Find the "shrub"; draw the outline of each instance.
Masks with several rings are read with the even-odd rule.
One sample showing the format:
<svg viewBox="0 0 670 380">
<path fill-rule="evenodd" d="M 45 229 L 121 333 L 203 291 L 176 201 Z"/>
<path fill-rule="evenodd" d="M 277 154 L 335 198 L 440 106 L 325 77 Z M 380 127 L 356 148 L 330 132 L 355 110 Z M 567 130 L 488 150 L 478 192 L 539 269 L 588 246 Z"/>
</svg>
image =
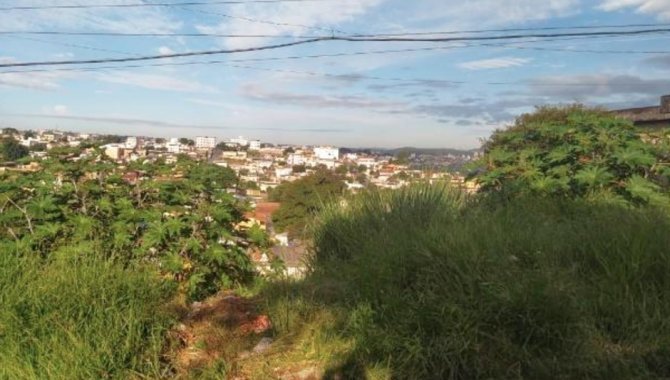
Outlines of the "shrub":
<svg viewBox="0 0 670 380">
<path fill-rule="evenodd" d="M 422 186 L 394 192 L 372 192 L 328 208 L 314 231 L 315 254 L 312 272 L 305 281 L 314 289 L 303 296 L 324 307 L 343 310 L 343 332 L 357 341 L 352 356 L 357 363 L 389 366 L 393 378 L 601 378 L 668 377 L 670 369 L 662 359 L 670 348 L 670 328 L 665 317 L 670 311 L 670 278 L 670 219 L 654 209 L 638 209 L 607 203 L 578 200 L 559 201 L 527 197 L 503 204 L 494 199 L 468 200 L 450 189 Z"/>
</svg>

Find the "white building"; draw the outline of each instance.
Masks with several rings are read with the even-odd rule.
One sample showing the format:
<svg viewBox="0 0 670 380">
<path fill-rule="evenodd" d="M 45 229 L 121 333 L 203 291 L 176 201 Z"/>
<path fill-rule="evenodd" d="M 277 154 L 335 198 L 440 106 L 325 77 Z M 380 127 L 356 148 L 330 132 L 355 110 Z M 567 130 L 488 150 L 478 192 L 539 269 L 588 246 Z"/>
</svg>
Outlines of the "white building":
<svg viewBox="0 0 670 380">
<path fill-rule="evenodd" d="M 125 142 L 124 147 L 131 150 L 136 148 L 138 143 L 137 137 L 127 137 Z"/>
<path fill-rule="evenodd" d="M 377 166 L 377 163 L 375 159 L 370 157 L 364 157 L 362 158 L 358 158 L 355 162 L 359 165 L 363 165 L 367 167 L 367 169 L 372 170 L 376 170 Z"/>
<path fill-rule="evenodd" d="M 170 142 L 166 143 L 165 146 L 166 150 L 170 153 L 174 153 L 177 154 L 181 152 L 181 145 L 178 141 L 174 141 L 171 138 Z"/>
<path fill-rule="evenodd" d="M 242 136 L 237 137 L 239 138 L 233 138 L 229 140 L 229 144 L 239 146 L 248 146 L 249 144 L 249 140 L 248 140 Z"/>
<path fill-rule="evenodd" d="M 37 144 L 44 143 L 40 140 L 35 138 L 29 137 L 30 138 L 20 140 L 19 143 L 24 146 L 29 147 L 30 147 Z"/>
<path fill-rule="evenodd" d="M 301 154 L 296 153 L 292 153 L 288 155 L 287 159 L 287 163 L 290 165 L 301 165 L 305 164 L 305 157 Z"/>
<path fill-rule="evenodd" d="M 195 144 L 196 148 L 201 149 L 212 149 L 216 147 L 217 141 L 216 137 L 198 136 L 195 140 Z"/>
<path fill-rule="evenodd" d="M 122 157 L 123 153 L 123 147 L 118 144 L 108 144 L 101 147 L 106 149 L 105 150 L 105 154 L 110 158 L 114 160 L 118 160 Z"/>
<path fill-rule="evenodd" d="M 251 140 L 250 142 L 249 140 L 249 145 L 248 149 L 250 150 L 257 151 L 261 149 L 261 141 L 259 140 Z"/>
<path fill-rule="evenodd" d="M 339 158 L 339 148 L 325 147 L 315 147 L 314 150 L 314 154 L 318 160 L 338 160 Z"/>
<path fill-rule="evenodd" d="M 284 177 L 289 177 L 292 173 L 292 168 L 276 168 L 275 170 L 275 174 L 278 180 Z"/>
</svg>

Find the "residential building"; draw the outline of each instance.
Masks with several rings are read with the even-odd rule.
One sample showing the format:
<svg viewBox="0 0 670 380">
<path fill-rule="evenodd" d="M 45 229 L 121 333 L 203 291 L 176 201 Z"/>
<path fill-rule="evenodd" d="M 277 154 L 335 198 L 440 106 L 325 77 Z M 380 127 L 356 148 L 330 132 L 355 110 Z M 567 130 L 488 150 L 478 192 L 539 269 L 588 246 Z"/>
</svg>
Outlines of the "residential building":
<svg viewBox="0 0 670 380">
<path fill-rule="evenodd" d="M 670 95 L 666 95 L 661 97 L 659 106 L 653 106 L 615 110 L 612 113 L 631 121 L 637 126 L 641 127 L 656 128 L 666 128 L 670 127 Z"/>
<path fill-rule="evenodd" d="M 301 154 L 296 153 L 292 153 L 288 155 L 287 159 L 287 163 L 290 165 L 304 165 L 306 162 L 305 157 Z"/>
<path fill-rule="evenodd" d="M 195 140 L 195 144 L 196 148 L 201 149 L 212 149 L 216 147 L 217 141 L 216 137 L 198 136 Z"/>
<path fill-rule="evenodd" d="M 166 150 L 170 153 L 178 154 L 180 153 L 182 148 L 181 144 L 177 138 L 171 138 L 165 145 Z"/>
<path fill-rule="evenodd" d="M 315 147 L 314 150 L 314 154 L 318 160 L 338 160 L 339 158 L 339 148 L 327 147 Z"/>
<path fill-rule="evenodd" d="M 114 160 L 118 160 L 122 158 L 124 153 L 124 151 L 123 147 L 117 144 L 109 144 L 102 147 L 105 148 L 105 154 L 110 158 Z"/>
<path fill-rule="evenodd" d="M 292 172 L 292 168 L 288 167 L 289 168 L 279 168 L 275 169 L 275 176 L 279 179 L 284 178 L 282 177 L 287 177 L 291 176 Z"/>
<path fill-rule="evenodd" d="M 235 146 L 240 146 L 245 147 L 249 145 L 249 140 L 248 140 L 242 136 L 237 137 L 239 138 L 231 138 L 228 143 L 229 144 Z"/>
<path fill-rule="evenodd" d="M 138 142 L 137 137 L 136 137 L 130 136 L 132 137 L 127 137 L 125 142 L 124 147 L 131 150 L 136 148 L 138 144 Z"/>
<path fill-rule="evenodd" d="M 248 149 L 253 151 L 257 151 L 261 149 L 261 141 L 259 140 L 251 140 L 250 142 L 249 140 L 249 145 Z"/>
</svg>

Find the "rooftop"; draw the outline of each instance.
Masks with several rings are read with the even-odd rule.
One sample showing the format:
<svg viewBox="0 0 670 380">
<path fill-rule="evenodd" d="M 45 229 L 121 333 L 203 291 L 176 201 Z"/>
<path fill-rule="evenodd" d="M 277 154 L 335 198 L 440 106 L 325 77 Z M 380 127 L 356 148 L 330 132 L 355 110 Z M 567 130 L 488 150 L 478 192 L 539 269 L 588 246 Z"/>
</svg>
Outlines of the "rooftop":
<svg viewBox="0 0 670 380">
<path fill-rule="evenodd" d="M 661 122 L 666 122 L 670 123 L 670 95 L 661 96 L 660 105 L 658 106 L 653 106 L 634 108 L 615 110 L 611 111 L 615 114 L 637 124 Z"/>
</svg>

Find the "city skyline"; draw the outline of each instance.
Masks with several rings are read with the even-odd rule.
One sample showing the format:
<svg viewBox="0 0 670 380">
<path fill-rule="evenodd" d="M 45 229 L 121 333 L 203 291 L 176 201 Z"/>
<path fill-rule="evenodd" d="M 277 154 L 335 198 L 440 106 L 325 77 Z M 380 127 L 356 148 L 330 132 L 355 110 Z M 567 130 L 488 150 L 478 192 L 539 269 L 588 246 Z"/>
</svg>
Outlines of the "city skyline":
<svg viewBox="0 0 670 380">
<path fill-rule="evenodd" d="M 23 73 L 0 68 L 0 121 L 3 127 L 58 129 L 79 132 L 175 137 L 213 136 L 221 139 L 243 135 L 274 143 L 391 148 L 407 146 L 473 149 L 496 128 L 503 127 L 520 113 L 532 110 L 535 105 L 577 102 L 618 108 L 652 104 L 669 89 L 670 54 L 664 44 L 664 32 L 648 35 L 492 43 L 434 42 L 391 43 L 326 41 L 279 50 L 197 58 L 167 58 L 157 62 L 166 66 L 123 67 L 114 70 L 58 71 L 59 67 Z M 670 2 L 658 0 L 557 0 L 549 2 L 525 0 L 502 6 L 494 0 L 471 1 L 465 4 L 430 0 L 411 4 L 396 0 L 369 0 L 337 2 L 327 1 L 181 7 L 99 8 L 12 10 L 0 11 L 1 32 L 42 32 L 46 31 L 167 34 L 190 33 L 265 35 L 261 38 L 126 37 L 16 34 L 1 34 L 0 62 L 91 59 L 221 49 L 236 49 L 294 41 L 297 37 L 349 33 L 397 33 L 510 28 L 562 28 L 570 26 L 653 25 L 661 29 L 670 19 Z M 7 1 L 2 7 L 71 4 L 69 1 Z M 223 63 L 184 65 L 180 63 L 219 60 Z M 136 1 L 114 0 L 108 4 L 132 4 Z"/>
</svg>

